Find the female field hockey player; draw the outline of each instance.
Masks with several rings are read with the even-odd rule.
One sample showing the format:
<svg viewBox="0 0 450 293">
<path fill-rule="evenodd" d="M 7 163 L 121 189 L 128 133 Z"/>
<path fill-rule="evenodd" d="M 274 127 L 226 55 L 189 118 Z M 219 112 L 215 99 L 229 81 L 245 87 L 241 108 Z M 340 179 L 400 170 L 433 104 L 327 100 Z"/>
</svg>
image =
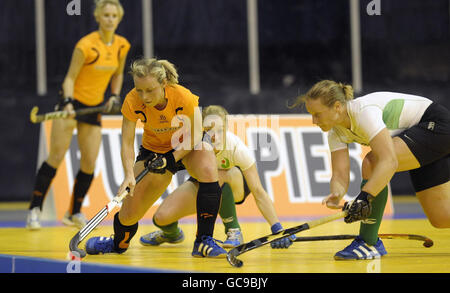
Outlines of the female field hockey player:
<svg viewBox="0 0 450 293">
<path fill-rule="evenodd" d="M 222 106 L 212 105 L 203 109 L 202 113 L 204 129 L 204 141 L 208 141 L 213 146 L 216 158 L 216 165 L 219 170 L 219 179 L 222 189 L 222 199 L 219 214 L 222 219 L 227 237 L 222 246 L 229 249 L 243 243 L 243 237 L 236 213 L 235 204 L 242 204 L 250 193 L 253 194 L 257 205 L 262 214 L 269 224 L 273 234 L 283 229 L 279 221 L 271 200 L 261 184 L 254 157 L 247 146 L 235 135 L 227 130 L 227 118 L 228 112 Z M 191 177 L 168 196 L 158 208 L 153 218 L 153 223 L 160 229 L 145 235 L 140 238 L 141 245 L 156 246 L 165 242 L 172 243 L 178 243 L 184 240 L 184 233 L 178 226 L 178 219 L 196 213 L 195 199 L 199 188 L 198 181 Z M 272 244 L 273 248 L 288 248 L 294 239 L 285 238 Z"/>
<path fill-rule="evenodd" d="M 202 140 L 201 112 L 198 106 L 198 97 L 185 88 L 178 84 L 178 75 L 174 65 L 165 60 L 148 59 L 144 58 L 133 63 L 131 69 L 135 87 L 125 98 L 122 108 L 123 119 L 122 126 L 122 145 L 121 154 L 125 177 L 119 189 L 118 195 L 128 187 L 131 193 L 123 202 L 121 209 L 114 217 L 114 238 L 95 237 L 88 240 L 86 244 L 86 253 L 93 254 L 114 252 L 121 253 L 126 251 L 138 228 L 138 222 L 152 205 L 165 191 L 177 171 L 185 168 L 199 183 L 196 194 L 197 232 L 192 255 L 196 257 L 226 257 L 226 251 L 212 238 L 220 202 L 221 191 L 218 180 L 218 171 L 215 165 L 215 159 L 213 148 Z M 141 149 L 134 164 L 135 154 L 134 147 L 136 123 L 139 118 L 145 125 Z M 151 171 L 136 186 L 135 177 L 146 167 Z M 152 166 L 158 161 L 157 167 Z"/>
<path fill-rule="evenodd" d="M 114 33 L 124 14 L 123 6 L 116 0 L 98 0 L 93 14 L 99 26 L 98 30 L 91 33 L 79 40 L 75 47 L 70 65 L 62 86 L 63 90 L 62 97 L 56 107 L 56 109 L 69 111 L 71 118 L 54 120 L 52 126 L 49 156 L 38 170 L 26 223 L 27 229 L 40 229 L 40 215 L 44 199 L 58 167 L 70 145 L 74 129 L 77 128 L 77 137 L 81 155 L 80 162 L 80 169 L 76 176 L 69 209 L 62 220 L 64 224 L 82 227 L 86 224 L 86 217 L 80 212 L 83 200 L 90 186 L 94 176 L 95 164 L 101 142 L 101 113 L 74 117 L 74 110 L 97 106 L 104 101 L 104 94 L 110 82 L 111 96 L 107 102 L 109 108 L 113 107 L 114 103 L 120 103 L 119 97 L 123 81 L 123 72 L 130 45 L 126 39 Z"/>
<path fill-rule="evenodd" d="M 449 164 L 450 142 L 450 113 L 446 108 L 423 97 L 401 93 L 385 92 L 375 92 L 353 100 L 353 90 L 351 86 L 327 80 L 323 80 L 314 85 L 305 95 L 300 97 L 295 105 L 304 103 L 308 112 L 312 115 L 313 123 L 319 126 L 323 131 L 328 132 L 328 140 L 331 154 L 332 176 L 330 183 L 330 194 L 322 201 L 328 208 L 341 209 L 340 201 L 346 193 L 349 185 L 349 156 L 347 144 L 354 142 L 369 146 L 371 150 L 363 160 L 361 192 L 353 201 L 345 203 L 343 207 L 349 212 L 344 221 L 349 223 L 361 220 L 359 236 L 351 244 L 335 255 L 336 260 L 379 258 L 387 253 L 382 242 L 378 237 L 378 231 L 382 218 L 388 195 L 387 185 L 395 173 L 408 170 L 418 199 L 431 224 L 438 228 L 450 228 L 450 171 Z"/>
</svg>

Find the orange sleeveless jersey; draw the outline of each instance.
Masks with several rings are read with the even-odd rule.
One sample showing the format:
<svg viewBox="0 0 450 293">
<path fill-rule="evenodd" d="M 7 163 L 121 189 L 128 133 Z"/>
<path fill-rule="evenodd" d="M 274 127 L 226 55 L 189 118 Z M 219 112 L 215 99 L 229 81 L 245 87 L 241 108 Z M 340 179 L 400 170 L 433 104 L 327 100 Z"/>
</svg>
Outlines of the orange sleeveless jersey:
<svg viewBox="0 0 450 293">
<path fill-rule="evenodd" d="M 85 58 L 84 63 L 76 79 L 74 87 L 74 98 L 85 105 L 92 106 L 100 104 L 104 99 L 104 94 L 112 76 L 119 67 L 119 60 L 127 54 L 130 48 L 130 43 L 123 37 L 118 35 L 114 35 L 113 43 L 109 46 L 103 43 L 99 33 L 96 31 L 87 35 L 78 41 L 75 47 L 81 50 Z"/>
<path fill-rule="evenodd" d="M 175 116 L 180 115 L 189 116 L 193 124 L 193 117 L 195 108 L 198 107 L 198 96 L 194 95 L 187 89 L 180 85 L 170 85 L 165 87 L 165 97 L 168 101 L 167 106 L 162 110 L 158 110 L 153 107 L 146 107 L 140 98 L 135 88 L 128 93 L 122 105 L 122 113 L 128 120 L 136 122 L 139 118 L 144 125 L 144 130 L 142 142 L 143 147 L 151 151 L 159 153 L 165 153 L 173 149 L 171 141 L 173 134 L 180 129 L 183 125 L 178 122 L 181 118 Z"/>
</svg>

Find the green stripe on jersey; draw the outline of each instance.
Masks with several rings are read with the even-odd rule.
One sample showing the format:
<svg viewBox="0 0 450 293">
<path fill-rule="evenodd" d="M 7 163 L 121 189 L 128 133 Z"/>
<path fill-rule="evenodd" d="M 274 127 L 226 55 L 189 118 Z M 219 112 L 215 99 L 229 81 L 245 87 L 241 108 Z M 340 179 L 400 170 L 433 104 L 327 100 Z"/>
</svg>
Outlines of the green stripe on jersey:
<svg viewBox="0 0 450 293">
<path fill-rule="evenodd" d="M 388 129 L 398 129 L 400 116 L 403 109 L 404 104 L 404 100 L 402 99 L 395 99 L 386 104 L 385 108 L 383 110 L 383 120 L 386 125 Z"/>
</svg>

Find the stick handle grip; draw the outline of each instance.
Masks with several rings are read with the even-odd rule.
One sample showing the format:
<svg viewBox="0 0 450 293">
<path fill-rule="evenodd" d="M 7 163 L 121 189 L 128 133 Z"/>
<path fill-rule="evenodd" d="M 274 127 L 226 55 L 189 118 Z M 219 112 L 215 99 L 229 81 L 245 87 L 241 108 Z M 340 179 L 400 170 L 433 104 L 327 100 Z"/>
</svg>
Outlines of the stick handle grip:
<svg viewBox="0 0 450 293">
<path fill-rule="evenodd" d="M 113 199 L 107 206 L 109 211 L 122 201 L 129 192 L 130 190 L 128 186 L 121 194 L 116 195 Z M 144 176 L 148 174 L 149 170 L 150 169 L 146 168 L 144 170 L 139 173 L 135 179 L 136 180 L 136 184 L 140 182 L 144 177 Z"/>
<path fill-rule="evenodd" d="M 324 217 L 314 220 L 311 221 L 307 223 L 310 229 L 311 228 L 330 222 L 331 222 L 338 219 L 343 218 L 347 215 L 347 211 L 341 211 L 341 212 Z"/>
</svg>

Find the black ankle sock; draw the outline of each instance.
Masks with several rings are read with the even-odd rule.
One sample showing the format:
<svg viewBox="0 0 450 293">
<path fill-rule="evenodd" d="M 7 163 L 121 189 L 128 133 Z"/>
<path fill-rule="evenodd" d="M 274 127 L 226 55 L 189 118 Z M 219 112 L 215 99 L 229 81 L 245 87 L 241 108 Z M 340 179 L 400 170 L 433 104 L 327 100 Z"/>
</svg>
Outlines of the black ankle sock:
<svg viewBox="0 0 450 293">
<path fill-rule="evenodd" d="M 199 182 L 199 187 L 196 204 L 197 210 L 197 237 L 196 241 L 200 241 L 202 236 L 213 236 L 214 228 L 215 223 L 220 206 L 221 198 L 221 189 L 218 182 L 209 183 L 205 183 Z"/>
<path fill-rule="evenodd" d="M 119 212 L 117 212 L 114 217 L 114 248 L 116 252 L 121 253 L 125 252 L 128 249 L 130 241 L 134 236 L 136 233 L 138 229 L 138 223 L 135 224 L 130 226 L 126 226 L 121 224 L 119 220 Z"/>
<path fill-rule="evenodd" d="M 56 169 L 52 167 L 45 162 L 43 162 L 41 166 L 36 175 L 35 184 L 30 204 L 29 209 L 33 209 L 35 207 L 39 207 L 42 211 L 42 205 L 51 183 L 56 174 Z"/>
<path fill-rule="evenodd" d="M 80 212 L 83 201 L 87 192 L 88 191 L 93 179 L 94 175 L 92 174 L 87 174 L 79 170 L 79 171 L 76 176 L 71 200 L 71 207 L 69 211 L 72 215 Z"/>
</svg>

